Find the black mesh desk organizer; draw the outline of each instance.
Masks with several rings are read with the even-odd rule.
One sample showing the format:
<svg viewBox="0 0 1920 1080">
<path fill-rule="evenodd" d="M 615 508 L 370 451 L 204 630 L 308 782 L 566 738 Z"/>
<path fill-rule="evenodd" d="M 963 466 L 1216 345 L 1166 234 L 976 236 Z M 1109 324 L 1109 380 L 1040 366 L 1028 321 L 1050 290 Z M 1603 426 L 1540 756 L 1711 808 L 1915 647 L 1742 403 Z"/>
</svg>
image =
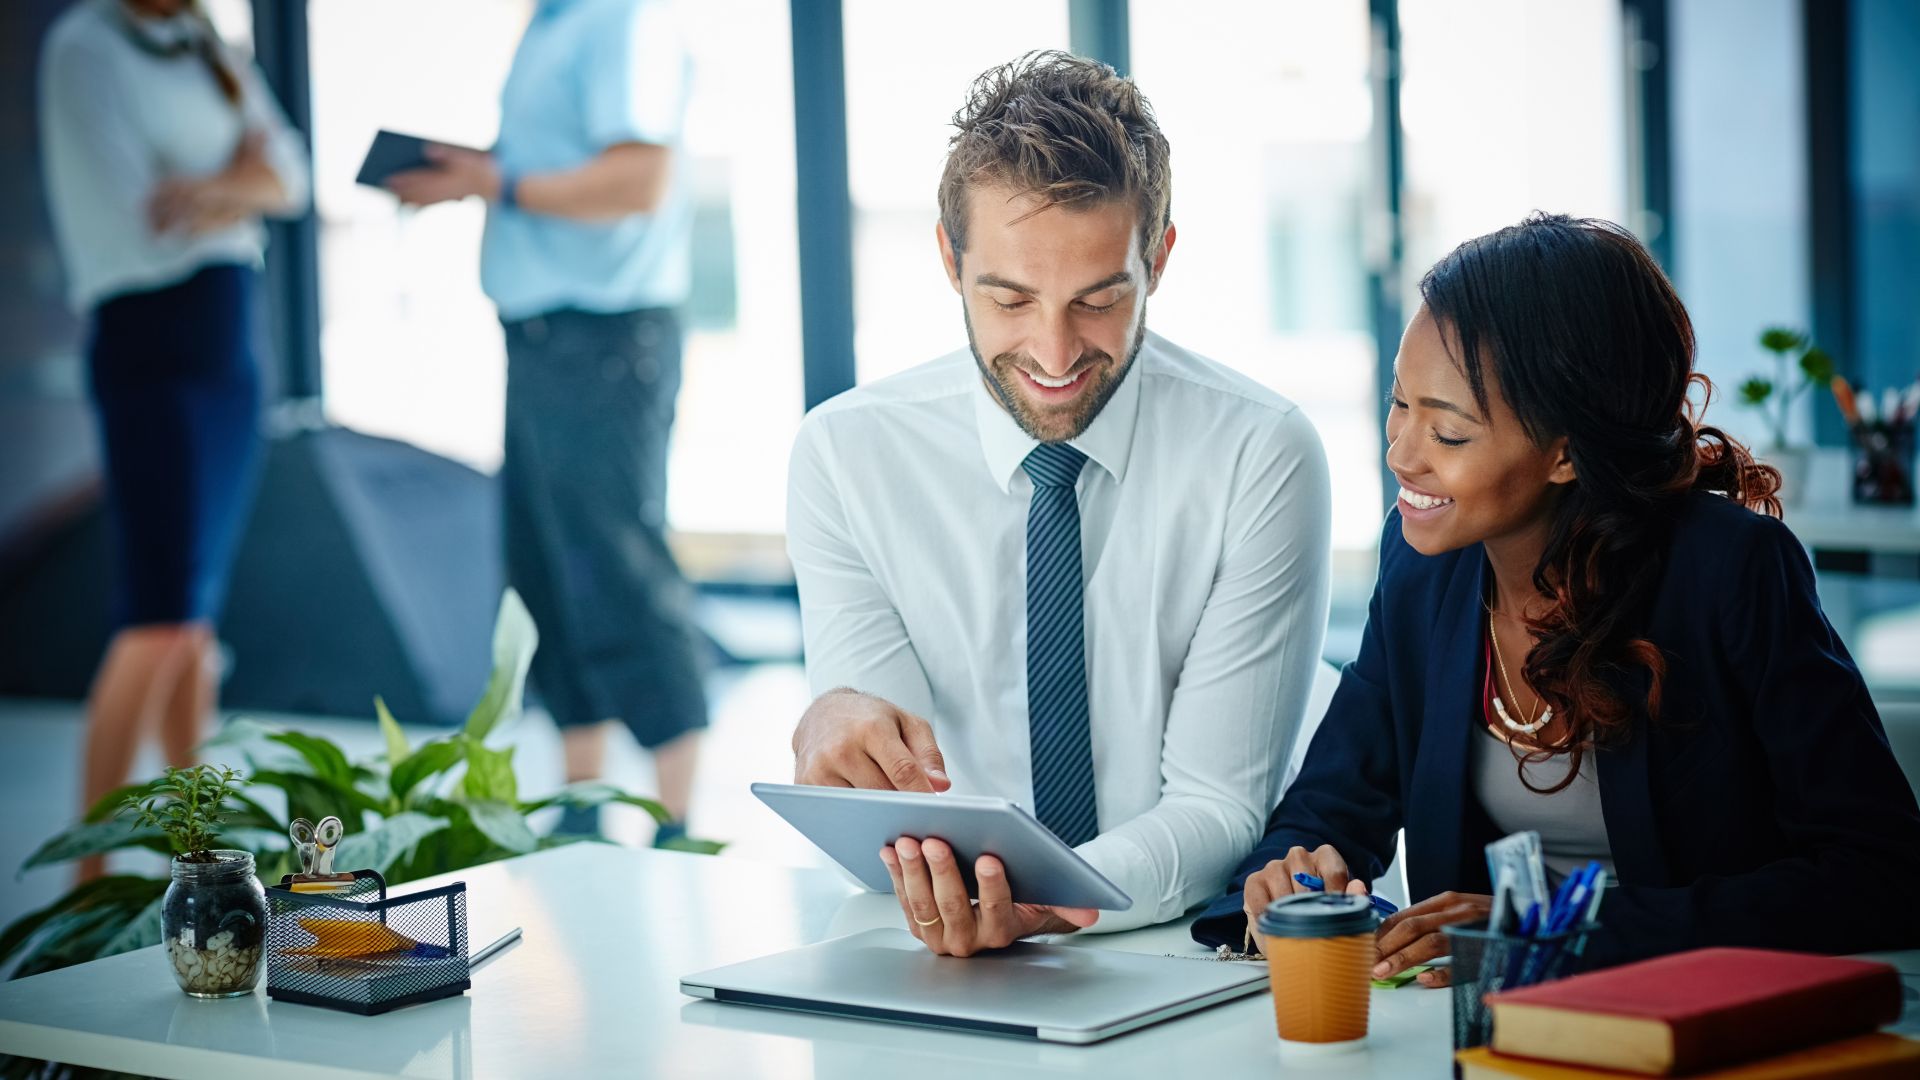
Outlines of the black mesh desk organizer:
<svg viewBox="0 0 1920 1080">
<path fill-rule="evenodd" d="M 268 889 L 269 919 L 267 935 L 268 995 L 276 1000 L 327 1007 L 365 1015 L 462 994 L 471 986 L 465 882 L 389 898 L 383 876 L 372 870 L 356 871 L 353 887 L 341 893 L 295 893 L 289 888 L 290 878 Z"/>
<path fill-rule="evenodd" d="M 1455 1050 L 1488 1045 L 1492 1038 L 1493 1016 L 1486 995 L 1557 980 L 1580 961 L 1591 927 L 1583 925 L 1558 933 L 1531 938 L 1491 932 L 1482 924 L 1448 926 L 1443 929 L 1452 947 L 1451 976 L 1454 1040 Z"/>
</svg>

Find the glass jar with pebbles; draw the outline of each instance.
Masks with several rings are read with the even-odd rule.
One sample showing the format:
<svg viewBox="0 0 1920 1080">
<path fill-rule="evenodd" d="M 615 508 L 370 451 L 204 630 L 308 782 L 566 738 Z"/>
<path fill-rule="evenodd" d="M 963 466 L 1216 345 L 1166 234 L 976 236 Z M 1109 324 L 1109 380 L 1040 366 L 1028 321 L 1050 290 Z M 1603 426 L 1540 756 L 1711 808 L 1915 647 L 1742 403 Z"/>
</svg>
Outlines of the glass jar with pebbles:
<svg viewBox="0 0 1920 1080">
<path fill-rule="evenodd" d="M 172 862 L 172 880 L 162 901 L 163 938 L 176 980 L 184 991 L 197 997 L 232 997 L 252 992 L 258 980 L 267 910 L 264 889 L 255 875 L 254 857 L 246 851 L 221 849 L 204 853 L 215 857 L 213 862 L 189 862 L 178 856 Z"/>
<path fill-rule="evenodd" d="M 122 812 L 134 815 L 137 825 L 164 835 L 173 849 L 171 880 L 160 902 L 163 939 L 176 981 L 188 995 L 209 998 L 232 997 L 252 992 L 258 982 L 267 908 L 264 890 L 256 875 L 253 855 L 243 850 L 214 848 L 223 814 L 243 780 L 235 770 L 221 766 L 202 765 L 187 769 L 168 769 L 165 777 L 125 797 Z"/>
</svg>

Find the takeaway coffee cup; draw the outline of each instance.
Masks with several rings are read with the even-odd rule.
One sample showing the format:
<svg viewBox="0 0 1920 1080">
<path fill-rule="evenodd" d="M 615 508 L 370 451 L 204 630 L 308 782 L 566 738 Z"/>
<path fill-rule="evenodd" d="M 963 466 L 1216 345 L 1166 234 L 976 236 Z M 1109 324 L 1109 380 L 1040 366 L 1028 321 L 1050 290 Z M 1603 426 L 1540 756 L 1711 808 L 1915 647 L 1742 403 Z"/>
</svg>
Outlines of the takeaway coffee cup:
<svg viewBox="0 0 1920 1080">
<path fill-rule="evenodd" d="M 1298 893 L 1275 900 L 1261 915 L 1257 924 L 1268 963 L 1278 1031 L 1284 1047 L 1333 1049 L 1357 1047 L 1367 1036 L 1371 985 L 1370 969 L 1374 963 L 1376 915 L 1367 896 L 1338 893 Z"/>
</svg>

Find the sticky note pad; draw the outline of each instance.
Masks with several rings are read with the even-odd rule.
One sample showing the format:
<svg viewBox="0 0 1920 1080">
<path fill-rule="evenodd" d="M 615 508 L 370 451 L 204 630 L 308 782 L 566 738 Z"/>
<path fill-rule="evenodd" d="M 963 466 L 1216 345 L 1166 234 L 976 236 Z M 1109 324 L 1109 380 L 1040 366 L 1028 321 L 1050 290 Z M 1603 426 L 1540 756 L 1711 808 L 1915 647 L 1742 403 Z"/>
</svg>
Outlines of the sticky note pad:
<svg viewBox="0 0 1920 1080">
<path fill-rule="evenodd" d="M 1416 979 L 1421 974 L 1431 969 L 1429 965 L 1415 965 L 1385 979 L 1372 979 L 1373 987 L 1384 989 L 1397 989 Z"/>
</svg>

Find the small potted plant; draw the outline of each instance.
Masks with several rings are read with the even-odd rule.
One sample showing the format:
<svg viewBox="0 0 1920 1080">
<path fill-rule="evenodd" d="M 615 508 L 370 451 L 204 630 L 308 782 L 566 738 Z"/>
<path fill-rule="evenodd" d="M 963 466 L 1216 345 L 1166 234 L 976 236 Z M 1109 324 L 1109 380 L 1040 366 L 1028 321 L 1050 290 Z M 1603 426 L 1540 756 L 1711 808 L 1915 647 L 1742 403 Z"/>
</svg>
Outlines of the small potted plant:
<svg viewBox="0 0 1920 1080">
<path fill-rule="evenodd" d="M 1771 448 L 1763 455 L 1766 461 L 1779 469 L 1782 475 L 1781 493 L 1784 500 L 1797 501 L 1804 491 L 1810 467 L 1810 447 L 1789 446 L 1786 433 L 1793 401 L 1813 387 L 1829 387 L 1835 375 L 1835 363 L 1829 354 L 1811 342 L 1805 333 L 1785 327 L 1770 327 L 1761 332 L 1759 344 L 1774 356 L 1773 376 L 1754 375 L 1738 387 L 1742 403 L 1761 411 L 1771 431 Z"/>
<path fill-rule="evenodd" d="M 168 768 L 164 777 L 125 798 L 120 813 L 134 815 L 137 825 L 161 830 L 172 848 L 171 879 L 161 903 L 163 938 L 177 983 L 189 995 L 202 998 L 236 997 L 252 992 L 258 980 L 267 912 L 265 893 L 255 874 L 254 857 L 247 851 L 214 847 L 229 799 L 244 781 L 236 770 L 222 766 L 200 765 L 185 769 Z"/>
</svg>

